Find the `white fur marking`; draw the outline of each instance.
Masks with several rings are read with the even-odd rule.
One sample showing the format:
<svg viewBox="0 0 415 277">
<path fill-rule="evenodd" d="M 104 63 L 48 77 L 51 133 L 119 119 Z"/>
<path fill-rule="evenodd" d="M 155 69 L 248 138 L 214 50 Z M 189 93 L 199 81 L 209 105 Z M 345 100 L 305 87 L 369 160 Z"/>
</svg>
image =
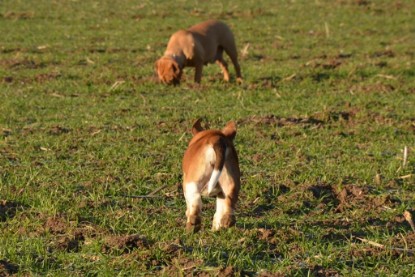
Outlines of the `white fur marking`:
<svg viewBox="0 0 415 277">
<path fill-rule="evenodd" d="M 205 154 L 206 162 L 212 164 L 212 166 L 215 162 L 216 158 L 216 154 L 213 148 L 214 147 L 208 146 L 205 152 Z"/>
<path fill-rule="evenodd" d="M 217 198 L 216 201 L 216 213 L 215 211 L 212 228 L 215 231 L 219 230 L 222 227 L 221 222 L 222 218 L 228 213 L 233 214 L 233 211 L 229 211 L 229 210 L 226 204 L 225 199 Z"/>
<path fill-rule="evenodd" d="M 190 182 L 185 185 L 185 197 L 188 209 L 187 212 L 190 215 L 201 209 L 202 202 L 201 201 L 201 196 L 199 191 L 198 186 L 195 182 Z"/>
<path fill-rule="evenodd" d="M 211 174 L 210 178 L 208 182 L 208 187 L 207 194 L 210 195 L 214 190 L 221 174 L 221 170 L 214 169 Z M 211 171 L 210 170 L 214 165 L 216 161 L 216 154 L 213 148 L 213 147 L 210 146 L 206 149 L 205 154 L 207 170 Z"/>
<path fill-rule="evenodd" d="M 210 195 L 212 193 L 216 186 L 218 182 L 220 176 L 222 172 L 221 170 L 214 169 L 210 178 L 210 179 L 208 183 L 208 195 Z"/>
</svg>

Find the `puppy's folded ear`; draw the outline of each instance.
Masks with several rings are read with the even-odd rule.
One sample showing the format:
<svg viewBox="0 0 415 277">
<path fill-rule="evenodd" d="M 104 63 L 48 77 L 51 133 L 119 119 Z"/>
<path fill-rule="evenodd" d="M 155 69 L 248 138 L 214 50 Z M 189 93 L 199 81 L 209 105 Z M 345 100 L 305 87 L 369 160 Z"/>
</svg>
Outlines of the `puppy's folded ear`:
<svg viewBox="0 0 415 277">
<path fill-rule="evenodd" d="M 179 76 L 180 72 L 180 68 L 178 64 L 176 63 L 178 62 L 173 62 L 172 65 L 173 70 L 174 74 L 176 77 Z"/>
<path fill-rule="evenodd" d="M 204 130 L 202 126 L 201 127 L 201 123 L 202 119 L 200 118 L 196 120 L 193 125 L 192 130 L 192 134 L 195 135 L 200 132 Z"/>
<path fill-rule="evenodd" d="M 233 121 L 229 121 L 226 126 L 222 129 L 222 133 L 227 137 L 232 140 L 235 138 L 237 132 L 236 127 L 236 123 Z"/>
</svg>

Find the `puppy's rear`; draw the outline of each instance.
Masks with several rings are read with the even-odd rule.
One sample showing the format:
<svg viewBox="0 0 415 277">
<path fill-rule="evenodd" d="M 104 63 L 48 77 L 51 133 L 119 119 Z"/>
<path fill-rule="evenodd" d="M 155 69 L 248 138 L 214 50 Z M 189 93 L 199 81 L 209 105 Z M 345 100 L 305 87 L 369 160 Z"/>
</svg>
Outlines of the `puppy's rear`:
<svg viewBox="0 0 415 277">
<path fill-rule="evenodd" d="M 187 219 L 187 229 L 196 231 L 200 229 L 201 222 L 200 215 L 202 203 L 201 198 L 202 194 L 217 198 L 217 205 L 212 228 L 215 230 L 232 226 L 235 224 L 234 208 L 237 200 L 240 187 L 240 174 L 237 155 L 233 143 L 236 133 L 236 128 L 235 123 L 229 122 L 221 131 L 217 130 L 203 130 L 198 119 L 193 126 L 192 132 L 194 136 L 190 142 L 183 159 L 183 187 L 187 205 L 187 209 L 186 213 Z"/>
</svg>

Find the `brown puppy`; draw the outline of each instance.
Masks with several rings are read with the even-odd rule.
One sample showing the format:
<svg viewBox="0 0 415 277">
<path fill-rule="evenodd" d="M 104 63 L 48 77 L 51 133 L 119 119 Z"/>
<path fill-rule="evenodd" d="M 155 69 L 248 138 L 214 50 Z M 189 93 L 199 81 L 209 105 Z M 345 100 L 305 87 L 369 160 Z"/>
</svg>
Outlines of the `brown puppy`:
<svg viewBox="0 0 415 277">
<path fill-rule="evenodd" d="M 202 206 L 201 195 L 206 195 L 212 197 L 216 197 L 216 212 L 214 216 L 212 228 L 214 230 L 231 227 L 235 224 L 235 218 L 234 211 L 240 188 L 240 173 L 238 159 L 236 151 L 233 145 L 233 141 L 236 135 L 236 126 L 234 122 L 230 122 L 221 130 L 204 130 L 200 124 L 201 118 L 194 123 L 192 130 L 193 136 L 184 155 L 183 162 L 183 188 L 187 206 L 186 215 L 187 217 L 186 230 L 196 232 L 200 229 L 201 223 L 201 219 L 200 215 Z"/>
<path fill-rule="evenodd" d="M 201 81 L 203 65 L 216 62 L 220 67 L 224 75 L 224 80 L 229 82 L 229 73 L 227 65 L 223 58 L 223 50 L 227 53 L 233 63 L 236 73 L 238 82 L 242 81 L 241 72 L 237 57 L 238 55 L 233 34 L 227 25 L 222 22 L 215 20 L 208 20 L 208 21 L 195 25 L 186 30 L 181 30 L 173 34 L 170 39 L 163 57 L 156 61 L 155 65 L 158 76 L 161 81 L 166 84 L 179 85 L 184 66 L 195 67 L 195 82 L 200 83 Z"/>
</svg>

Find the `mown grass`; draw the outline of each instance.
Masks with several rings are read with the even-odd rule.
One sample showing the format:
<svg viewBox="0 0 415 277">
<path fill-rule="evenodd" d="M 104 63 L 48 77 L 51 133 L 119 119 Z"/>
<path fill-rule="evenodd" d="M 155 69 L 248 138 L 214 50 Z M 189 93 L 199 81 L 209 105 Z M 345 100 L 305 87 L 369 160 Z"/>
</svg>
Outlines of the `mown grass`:
<svg viewBox="0 0 415 277">
<path fill-rule="evenodd" d="M 415 20 L 411 12 L 415 7 L 411 1 L 317 1 L 240 1 L 236 3 L 221 1 L 164 1 L 136 3 L 131 1 L 2 1 L 0 7 L 0 274 L 41 275 L 146 275 L 209 274 L 319 276 L 348 275 L 408 276 L 414 274 L 415 235 L 402 215 L 405 210 L 414 211 L 414 135 L 415 129 L 414 32 Z M 239 128 L 236 142 L 243 178 L 236 227 L 216 233 L 209 231 L 215 202 L 206 198 L 202 232 L 192 235 L 184 233 L 185 205 L 180 188 L 182 155 L 190 138 L 189 127 L 198 116 L 215 128 L 220 128 L 229 120 L 236 120 Z M 222 83 L 218 67 L 212 65 L 205 69 L 201 87 L 192 83 L 193 70 L 186 71 L 186 81 L 179 87 L 166 87 L 154 81 L 153 62 L 162 54 L 170 33 L 208 18 L 218 18 L 227 22 L 234 31 L 240 51 L 249 44 L 247 55 L 241 57 L 244 85 Z M 135 199 L 126 196 L 145 195 L 164 185 L 168 186 L 156 194 L 159 198 Z M 403 166 L 403 148 L 409 148 L 407 163 Z M 383 248 L 362 241 L 358 238 L 382 244 Z"/>
</svg>

